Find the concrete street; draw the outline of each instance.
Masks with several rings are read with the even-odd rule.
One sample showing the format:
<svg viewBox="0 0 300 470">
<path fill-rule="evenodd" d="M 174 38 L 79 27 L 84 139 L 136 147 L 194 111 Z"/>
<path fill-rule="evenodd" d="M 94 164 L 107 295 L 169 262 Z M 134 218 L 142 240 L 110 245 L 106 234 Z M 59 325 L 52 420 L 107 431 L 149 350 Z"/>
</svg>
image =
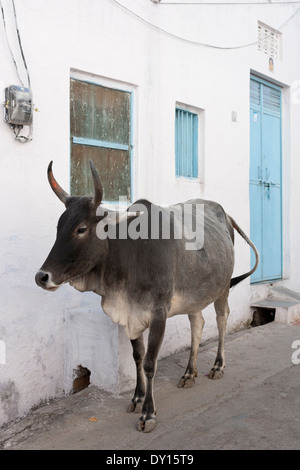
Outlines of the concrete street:
<svg viewBox="0 0 300 470">
<path fill-rule="evenodd" d="M 214 362 L 217 342 L 210 342 L 201 347 L 198 356 L 198 375 L 195 385 L 188 389 L 177 389 L 177 382 L 185 370 L 189 352 L 184 351 L 159 361 L 155 385 L 155 398 L 157 409 L 157 426 L 153 432 L 146 434 L 136 431 L 136 424 L 140 416 L 136 413 L 125 413 L 132 394 L 111 395 L 92 386 L 80 392 L 52 402 L 33 411 L 26 417 L 0 432 L 0 449 L 28 449 L 137 450 L 163 450 L 246 449 L 300 449 L 300 363 L 300 343 L 295 347 L 295 340 L 300 341 L 300 324 L 281 324 L 273 322 L 266 325 L 242 331 L 228 336 L 226 347 L 226 370 L 222 380 L 209 380 L 206 376 Z"/>
</svg>

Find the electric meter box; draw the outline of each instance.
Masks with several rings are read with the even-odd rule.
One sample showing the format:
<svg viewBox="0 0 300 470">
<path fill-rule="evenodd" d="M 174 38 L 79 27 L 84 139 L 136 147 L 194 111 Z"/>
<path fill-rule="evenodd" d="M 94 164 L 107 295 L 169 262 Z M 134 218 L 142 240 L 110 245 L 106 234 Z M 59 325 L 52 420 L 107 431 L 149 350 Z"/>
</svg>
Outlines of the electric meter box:
<svg viewBox="0 0 300 470">
<path fill-rule="evenodd" d="M 5 121 L 10 124 L 17 125 L 22 125 L 29 126 L 32 124 L 33 116 L 33 107 L 32 94 L 30 89 L 24 87 L 18 86 L 10 86 L 5 89 L 5 94 L 4 117 Z"/>
</svg>

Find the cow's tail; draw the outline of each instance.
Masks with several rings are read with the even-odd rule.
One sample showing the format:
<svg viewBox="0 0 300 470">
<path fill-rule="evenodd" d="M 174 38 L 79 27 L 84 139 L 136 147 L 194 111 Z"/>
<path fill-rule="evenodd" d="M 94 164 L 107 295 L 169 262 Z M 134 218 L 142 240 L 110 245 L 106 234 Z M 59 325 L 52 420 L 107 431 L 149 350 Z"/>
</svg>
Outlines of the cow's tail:
<svg viewBox="0 0 300 470">
<path fill-rule="evenodd" d="M 248 272 L 239 276 L 232 278 L 230 282 L 230 287 L 234 286 L 249 276 L 254 273 L 258 266 L 259 262 L 259 254 L 254 244 L 253 243 L 242 230 L 235 221 L 232 217 L 227 214 L 227 216 L 231 223 L 233 227 L 249 245 L 253 250 L 255 254 L 256 260 L 254 267 Z"/>
</svg>

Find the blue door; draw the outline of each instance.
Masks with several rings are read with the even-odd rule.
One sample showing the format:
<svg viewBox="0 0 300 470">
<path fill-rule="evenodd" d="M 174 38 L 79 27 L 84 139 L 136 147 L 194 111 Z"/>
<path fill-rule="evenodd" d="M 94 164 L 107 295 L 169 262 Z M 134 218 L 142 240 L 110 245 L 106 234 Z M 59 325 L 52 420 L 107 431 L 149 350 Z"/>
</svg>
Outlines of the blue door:
<svg viewBox="0 0 300 470">
<path fill-rule="evenodd" d="M 260 282 L 282 278 L 282 201 L 281 194 L 281 88 L 252 76 L 250 82 L 250 235 L 260 254 L 260 263 L 258 268 L 251 278 L 251 282 Z M 255 261 L 252 252 L 252 266 Z"/>
</svg>

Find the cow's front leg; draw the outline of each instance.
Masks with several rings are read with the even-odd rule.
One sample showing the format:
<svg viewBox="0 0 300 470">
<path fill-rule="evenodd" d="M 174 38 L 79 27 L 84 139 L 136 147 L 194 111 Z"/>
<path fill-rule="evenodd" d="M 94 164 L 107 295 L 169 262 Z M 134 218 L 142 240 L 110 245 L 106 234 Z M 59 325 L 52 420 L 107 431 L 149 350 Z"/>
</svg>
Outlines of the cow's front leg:
<svg viewBox="0 0 300 470">
<path fill-rule="evenodd" d="M 136 386 L 133 398 L 130 404 L 127 409 L 127 412 L 135 412 L 133 411 L 140 412 L 141 410 L 145 395 L 146 387 L 145 377 L 143 365 L 143 361 L 145 354 L 145 350 L 143 338 L 143 334 L 135 340 L 130 340 L 133 348 L 133 357 L 136 363 L 137 379 Z"/>
<path fill-rule="evenodd" d="M 166 313 L 162 310 L 156 310 L 153 314 L 153 318 L 151 321 L 148 340 L 148 346 L 143 365 L 146 377 L 146 393 L 142 411 L 142 415 L 139 420 L 137 428 L 139 431 L 150 432 L 155 428 L 156 422 L 156 410 L 153 395 L 153 386 L 154 378 L 157 366 L 157 359 L 160 347 L 161 346 L 164 334 L 166 321 Z"/>
</svg>

